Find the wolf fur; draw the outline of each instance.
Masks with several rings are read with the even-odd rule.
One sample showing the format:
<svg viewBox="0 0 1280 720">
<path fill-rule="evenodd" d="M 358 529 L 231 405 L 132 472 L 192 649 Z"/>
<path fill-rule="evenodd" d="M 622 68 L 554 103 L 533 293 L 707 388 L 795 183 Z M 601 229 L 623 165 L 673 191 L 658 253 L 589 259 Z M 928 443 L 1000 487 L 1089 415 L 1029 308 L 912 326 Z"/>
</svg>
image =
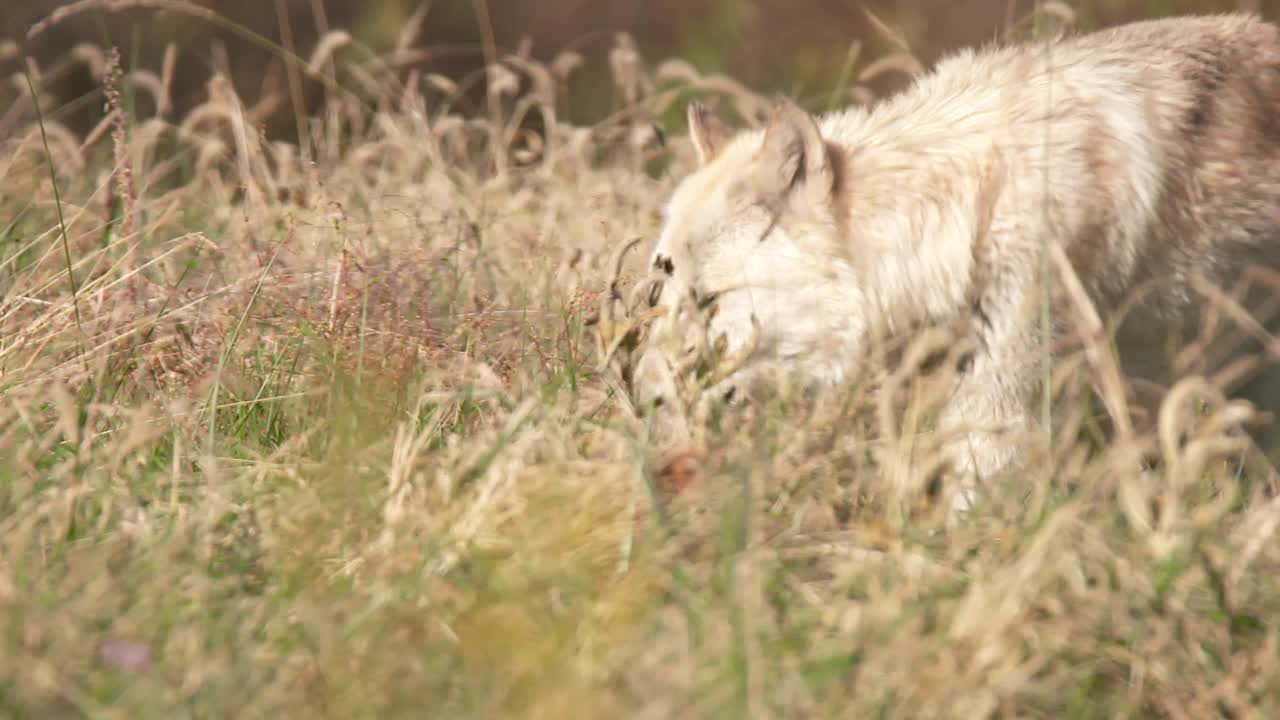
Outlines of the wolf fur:
<svg viewBox="0 0 1280 720">
<path fill-rule="evenodd" d="M 970 428 L 948 451 L 966 486 L 1017 464 L 1020 445 L 991 430 L 1034 428 L 1039 387 L 1041 263 L 1046 241 L 1060 246 L 1104 321 L 1126 314 L 1114 340 L 1125 375 L 1168 388 L 1175 370 L 1165 349 L 1196 334 L 1208 304 L 1203 283 L 1229 291 L 1252 270 L 1280 271 L 1280 34 L 1275 26 L 1246 14 L 1225 14 L 1144 21 L 1055 40 L 964 51 L 945 59 L 905 91 L 870 108 L 853 108 L 816 118 L 783 102 L 763 129 L 735 130 L 694 102 L 687 117 L 698 166 L 673 192 L 649 263 L 656 278 L 650 300 L 673 308 L 684 298 L 714 299 L 713 333 L 723 335 L 730 353 L 746 346 L 757 320 L 760 343 L 729 386 L 767 367 L 782 367 L 821 383 L 837 383 L 856 374 L 874 329 L 907 334 L 916 327 L 968 319 L 975 351 L 941 417 L 944 426 Z M 634 395 L 642 408 L 653 408 L 673 392 L 673 360 L 652 348 L 642 354 L 634 375 Z M 1271 364 L 1235 390 L 1265 409 L 1280 407 L 1280 377 Z M 1269 294 L 1254 292 L 1248 300 L 1265 301 Z"/>
</svg>

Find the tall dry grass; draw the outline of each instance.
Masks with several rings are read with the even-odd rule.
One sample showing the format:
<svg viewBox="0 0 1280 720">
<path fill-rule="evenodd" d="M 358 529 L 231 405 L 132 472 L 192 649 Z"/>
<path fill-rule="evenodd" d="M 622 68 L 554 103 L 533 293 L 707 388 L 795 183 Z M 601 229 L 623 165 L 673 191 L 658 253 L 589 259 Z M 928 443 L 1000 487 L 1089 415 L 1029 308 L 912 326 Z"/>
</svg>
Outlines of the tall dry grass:
<svg viewBox="0 0 1280 720">
<path fill-rule="evenodd" d="M 1160 418 L 1119 443 L 1105 436 L 1089 398 L 1089 357 L 1069 352 L 1053 368 L 1063 411 L 1052 442 L 1023 478 L 991 490 L 963 520 L 948 524 L 926 425 L 949 365 L 932 368 L 929 333 L 883 372 L 817 398 L 776 396 L 736 412 L 705 410 L 692 445 L 662 454 L 626 400 L 624 366 L 638 324 L 643 252 L 624 252 L 632 240 L 652 238 L 662 200 L 691 161 L 686 141 L 662 122 L 693 93 L 755 118 L 768 103 L 725 77 L 705 77 L 683 62 L 652 63 L 621 37 L 611 57 L 617 112 L 600 126 L 572 127 L 558 114 L 578 58 L 498 57 L 482 77 L 459 81 L 414 72 L 410 63 L 362 54 L 350 36 L 334 33 L 292 64 L 294 77 L 271 96 L 242 98 L 220 74 L 210 77 L 207 102 L 185 117 L 168 116 L 171 69 L 121 68 L 113 48 L 78 47 L 65 58 L 102 76 L 107 104 L 100 127 L 84 138 L 65 130 L 41 80 L 56 72 L 5 55 L 14 83 L 0 159 L 0 712 L 12 717 L 1269 717 L 1280 711 L 1280 504 L 1231 427 L 1242 414 L 1194 379 L 1175 389 Z M 330 87 L 324 112 L 300 119 L 301 144 L 269 141 L 255 120 L 306 81 Z M 850 57 L 850 80 L 899 66 Z M 189 8 L 178 1 L 77 4 L 85 10 L 137 4 Z M 488 89 L 483 108 L 461 102 L 471 82 Z M 395 50 L 413 53 L 415 22 Z M 714 346 L 695 361 L 716 372 Z M 1138 456 L 1161 460 L 1143 472 Z"/>
</svg>

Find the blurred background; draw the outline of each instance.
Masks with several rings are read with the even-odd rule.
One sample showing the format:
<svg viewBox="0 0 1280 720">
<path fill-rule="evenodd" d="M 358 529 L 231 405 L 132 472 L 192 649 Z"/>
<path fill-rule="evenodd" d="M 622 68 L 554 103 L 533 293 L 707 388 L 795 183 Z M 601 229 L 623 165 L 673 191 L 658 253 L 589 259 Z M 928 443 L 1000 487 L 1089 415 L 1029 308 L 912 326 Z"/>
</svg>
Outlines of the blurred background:
<svg viewBox="0 0 1280 720">
<path fill-rule="evenodd" d="M 177 43 L 173 108 L 179 114 L 207 98 L 205 84 L 215 70 L 226 72 L 243 98 L 259 97 L 264 84 L 285 82 L 283 62 L 245 35 L 248 30 L 307 57 L 330 29 L 348 30 L 356 43 L 345 51 L 389 55 L 415 12 L 423 19 L 413 47 L 426 49 L 405 64 L 460 79 L 483 67 L 485 42 L 499 52 L 524 48 L 535 59 L 550 60 L 565 49 L 579 52 L 585 60 L 573 80 L 573 102 L 567 120 L 587 124 L 607 113 L 613 101 L 607 58 L 619 32 L 629 33 L 646 63 L 679 56 L 703 72 L 723 72 L 760 91 L 786 93 L 798 98 L 828 92 L 844 73 L 852 44 L 861 43 L 860 64 L 905 48 L 926 65 L 955 47 L 991 40 L 1036 8 L 1035 0 L 563 0 L 209 0 L 188 3 L 213 10 L 230 23 L 224 26 L 179 10 L 178 0 L 107 0 L 72 3 L 67 0 L 8 0 L 0 3 L 0 38 L 12 41 L 0 72 L 24 83 L 17 64 L 27 54 L 43 69 L 54 65 L 80 43 L 120 47 L 125 68 L 160 69 L 166 44 Z M 1280 0 L 1082 0 L 1055 4 L 1070 11 L 1077 27 L 1091 28 L 1136 18 L 1181 13 L 1249 9 L 1273 17 Z M 101 117 L 101 102 L 89 101 L 101 84 L 84 65 L 55 79 L 55 96 L 71 103 L 60 108 L 58 119 L 75 130 L 84 130 Z M 33 41 L 24 39 L 29 28 L 67 4 L 99 6 L 52 24 Z M 295 128 L 293 107 L 280 107 L 264 120 L 267 135 L 286 136 Z M 311 82 L 303 94 L 310 106 L 322 101 L 323 89 Z M 890 91 L 905 78 L 886 77 L 877 92 Z"/>
</svg>

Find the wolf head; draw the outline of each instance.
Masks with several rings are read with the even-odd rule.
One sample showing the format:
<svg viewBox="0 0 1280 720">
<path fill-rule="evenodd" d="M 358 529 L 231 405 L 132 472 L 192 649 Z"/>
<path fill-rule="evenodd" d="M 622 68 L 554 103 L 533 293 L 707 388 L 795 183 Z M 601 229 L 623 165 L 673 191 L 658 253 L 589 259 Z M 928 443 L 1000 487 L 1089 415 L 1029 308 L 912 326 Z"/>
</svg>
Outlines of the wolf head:
<svg viewBox="0 0 1280 720">
<path fill-rule="evenodd" d="M 833 194 L 837 169 L 832 153 L 813 118 L 790 102 L 780 103 L 764 131 L 738 131 L 710 112 L 699 102 L 688 105 L 689 135 L 699 165 L 676 189 L 665 209 L 663 226 L 651 257 L 651 268 L 671 281 L 663 284 L 674 290 L 716 292 L 707 283 L 739 271 L 720 261 L 775 252 L 776 247 L 761 247 L 767 243 L 786 246 L 794 237 L 811 235 L 823 225 L 833 225 Z"/>
<path fill-rule="evenodd" d="M 648 296 L 652 305 L 673 309 L 688 300 L 701 307 L 714 306 L 710 330 L 730 356 L 755 339 L 752 367 L 768 359 L 805 363 L 821 357 L 820 344 L 831 339 L 832 317 L 853 287 L 836 290 L 847 279 L 847 268 L 832 257 L 841 225 L 839 187 L 844 174 L 840 151 L 824 137 L 817 121 L 793 103 L 779 103 L 764 129 L 737 131 L 696 102 L 688 105 L 687 120 L 698 167 L 677 186 L 664 211 L 663 225 L 649 260 L 652 282 Z M 672 399 L 674 362 L 669 354 L 655 351 L 642 353 L 633 385 L 641 413 Z M 732 392 L 733 378 L 719 389 Z M 675 312 L 666 317 L 669 331 Z"/>
</svg>

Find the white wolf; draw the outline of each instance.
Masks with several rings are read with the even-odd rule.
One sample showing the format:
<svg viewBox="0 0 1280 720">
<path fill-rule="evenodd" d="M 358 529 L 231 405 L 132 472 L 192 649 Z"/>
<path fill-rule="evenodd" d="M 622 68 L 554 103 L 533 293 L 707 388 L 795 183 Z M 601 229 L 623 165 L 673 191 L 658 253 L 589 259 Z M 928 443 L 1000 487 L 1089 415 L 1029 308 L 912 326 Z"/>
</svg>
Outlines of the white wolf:
<svg viewBox="0 0 1280 720">
<path fill-rule="evenodd" d="M 1127 311 L 1115 340 L 1125 374 L 1166 384 L 1174 367 L 1165 351 L 1169 341 L 1191 337 L 1209 305 L 1205 288 L 1232 286 L 1250 271 L 1280 269 L 1280 32 L 1253 16 L 1230 14 L 1145 21 L 1039 43 L 961 52 L 944 60 L 906 91 L 877 105 L 814 118 L 788 102 L 780 105 L 764 130 L 733 130 L 696 103 L 689 106 L 688 123 L 700 166 L 673 192 L 652 257 L 651 303 L 671 307 L 687 296 L 715 300 L 714 333 L 724 335 L 730 352 L 746 344 L 758 319 L 760 346 L 730 383 L 742 381 L 759 368 L 781 365 L 823 383 L 852 376 L 876 324 L 898 331 L 970 318 L 975 351 L 940 421 L 973 429 L 948 451 L 967 484 L 1013 465 L 1019 446 L 983 430 L 1033 427 L 1039 382 L 1041 257 L 1047 240 L 1061 249 L 1103 320 Z M 673 391 L 673 358 L 649 347 L 637 363 L 632 389 L 641 408 L 652 408 Z M 1276 409 L 1280 373 L 1256 373 L 1239 391 L 1267 409 Z"/>
</svg>

